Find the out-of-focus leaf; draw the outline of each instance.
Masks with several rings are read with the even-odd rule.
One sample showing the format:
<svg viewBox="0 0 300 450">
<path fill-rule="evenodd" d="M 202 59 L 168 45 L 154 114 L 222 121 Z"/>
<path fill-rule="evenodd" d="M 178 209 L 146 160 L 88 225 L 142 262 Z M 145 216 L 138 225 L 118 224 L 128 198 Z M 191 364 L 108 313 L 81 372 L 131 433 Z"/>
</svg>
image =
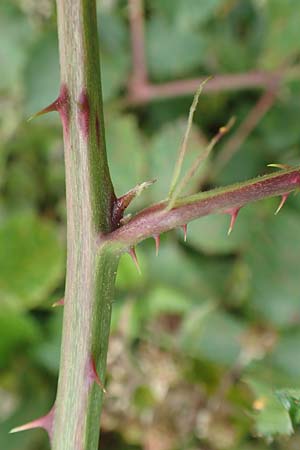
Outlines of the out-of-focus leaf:
<svg viewBox="0 0 300 450">
<path fill-rule="evenodd" d="M 214 15 L 218 8 L 225 0 L 206 0 L 201 2 L 201 7 L 199 7 L 199 0 L 152 0 L 150 6 L 157 15 L 161 16 L 170 21 L 175 22 L 177 26 L 188 29 L 202 24 Z"/>
<path fill-rule="evenodd" d="M 300 106 L 296 99 L 300 93 L 299 85 L 295 85 L 288 96 L 284 101 L 277 102 L 261 122 L 259 126 L 259 132 L 262 137 L 262 141 L 260 147 L 265 149 L 264 152 L 266 151 L 277 157 L 283 162 L 290 162 L 286 159 L 289 157 L 292 146 L 297 145 L 299 138 L 299 133 L 297 117 L 300 113 Z"/>
<path fill-rule="evenodd" d="M 36 342 L 41 336 L 39 328 L 36 321 L 29 316 L 24 314 L 16 314 L 1 310 L 0 315 L 0 327 L 1 331 L 0 348 L 0 367 L 4 367 L 7 363 L 9 358 L 13 356 L 16 352 L 22 348 L 26 348 L 27 345 Z"/>
<path fill-rule="evenodd" d="M 40 429 L 22 433 L 9 434 L 9 431 L 14 427 L 35 419 L 47 413 L 52 405 L 52 395 L 45 381 L 45 377 L 27 370 L 25 374 L 24 368 L 18 368 L 18 372 L 21 379 L 20 383 L 23 387 L 22 397 L 19 393 L 19 402 L 13 414 L 6 421 L 1 421 L 0 434 L 0 447 L 7 450 L 34 450 L 46 450 L 50 449 L 49 439 L 45 431 Z"/>
<path fill-rule="evenodd" d="M 224 185 L 247 180 L 256 176 L 259 174 L 263 174 L 268 172 L 267 165 L 270 161 L 267 152 L 262 152 L 262 148 L 265 146 L 263 139 L 259 139 L 253 131 L 252 136 L 248 138 L 236 152 L 221 171 L 216 178 L 215 181 L 217 185 Z M 248 106 L 247 111 L 251 111 L 251 106 Z M 244 113 L 242 117 L 246 117 Z"/>
<path fill-rule="evenodd" d="M 164 126 L 156 133 L 150 145 L 149 154 L 150 178 L 158 179 L 151 189 L 151 193 L 156 201 L 166 197 L 168 193 L 176 161 L 178 160 L 179 151 L 186 128 L 186 121 L 182 120 L 178 120 L 177 122 L 171 123 Z M 195 126 L 193 127 L 189 137 L 189 144 L 182 169 L 181 179 L 197 157 L 204 149 L 206 145 L 203 138 Z M 206 161 L 204 161 L 197 174 L 190 182 L 184 192 L 196 190 L 197 180 L 206 167 Z"/>
<path fill-rule="evenodd" d="M 57 97 L 59 93 L 60 82 L 59 69 L 58 44 L 56 34 L 55 32 L 47 32 L 40 41 L 38 40 L 32 49 L 29 56 L 25 73 L 26 106 L 26 114 L 30 115 L 42 109 L 54 101 Z M 51 119 L 52 121 L 55 114 L 52 114 Z"/>
<path fill-rule="evenodd" d="M 214 0 L 202 1 L 200 7 L 199 0 L 178 0 L 178 5 L 176 9 L 176 23 L 180 28 L 185 29 L 189 29 L 192 27 L 198 26 L 202 24 L 213 16 L 221 5 L 224 4 L 224 0 Z"/>
<path fill-rule="evenodd" d="M 241 211 L 238 217 L 233 232 L 228 236 L 228 231 L 231 218 L 229 214 L 222 214 L 206 216 L 192 222 L 188 226 L 188 240 L 189 244 L 198 249 L 209 254 L 221 254 L 232 253 L 242 248 L 249 234 L 249 221 L 247 224 L 247 219 L 244 220 L 244 211 Z"/>
<path fill-rule="evenodd" d="M 265 6 L 266 22 L 265 26 L 266 30 L 266 36 L 264 46 L 265 47 L 260 59 L 262 67 L 270 69 L 279 67 L 282 62 L 294 58 L 299 54 L 299 49 L 300 31 L 299 27 L 300 13 L 299 9 L 295 7 L 295 2 L 292 0 L 273 0 L 270 2 L 266 2 Z"/>
<path fill-rule="evenodd" d="M 139 386 L 138 386 L 134 394 L 134 403 L 136 408 L 141 411 L 141 410 L 145 410 L 150 407 L 154 407 L 156 402 L 153 393 L 148 385 L 141 385 Z"/>
<path fill-rule="evenodd" d="M 298 425 L 300 422 L 300 390 L 298 389 L 282 389 L 276 391 L 276 395 L 286 410 L 288 411 L 291 418 L 293 424 Z"/>
<path fill-rule="evenodd" d="M 22 208 L 20 207 L 28 208 L 29 204 L 34 204 L 39 198 L 41 194 L 39 185 L 34 168 L 31 164 L 27 164 L 23 161 L 19 161 L 16 163 L 11 165 L 11 166 L 7 172 L 6 192 L 7 196 L 6 200 L 10 208 L 13 207 Z"/>
<path fill-rule="evenodd" d="M 101 60 L 103 67 L 102 71 L 103 97 L 105 101 L 110 100 L 117 94 L 124 85 L 124 80 L 128 79 L 129 68 L 129 64 L 127 55 L 122 52 L 120 52 L 113 57 L 109 54 L 102 53 Z"/>
<path fill-rule="evenodd" d="M 205 38 L 200 33 L 196 33 L 190 30 L 182 30 L 178 29 L 167 21 L 159 17 L 153 17 L 148 26 L 147 39 L 147 48 L 149 68 L 152 76 L 156 79 L 172 78 L 183 75 L 187 72 L 200 66 L 205 56 L 206 48 Z"/>
<path fill-rule="evenodd" d="M 173 313 L 181 315 L 188 312 L 193 302 L 188 296 L 183 293 L 168 286 L 155 286 L 148 294 L 145 299 L 141 299 L 141 301 L 145 302 L 145 311 L 148 318 L 153 317 L 160 314 L 165 313 Z"/>
<path fill-rule="evenodd" d="M 291 435 L 293 432 L 293 426 L 289 414 L 270 386 L 252 378 L 247 380 L 247 382 L 253 391 L 256 397 L 254 404 L 255 409 L 257 410 L 257 414 L 255 417 L 255 427 L 258 434 L 265 437 L 270 438 L 274 437 L 276 435 Z"/>
<path fill-rule="evenodd" d="M 49 209 L 56 207 L 55 202 L 63 195 L 65 187 L 62 142 L 56 126 L 42 126 L 32 122 L 23 126 L 18 128 L 18 138 L 9 141 L 6 147 L 7 154 L 4 167 L 5 168 L 2 179 L 5 205 L 8 211 L 32 208 L 38 208 L 43 204 Z"/>
<path fill-rule="evenodd" d="M 147 266 L 147 262 L 142 252 L 136 250 L 137 257 L 141 268 L 141 274 L 139 274 L 137 268 L 129 254 L 123 255 L 120 261 L 117 273 L 116 284 L 117 288 L 121 290 L 136 289 L 140 287 L 144 283 L 148 273 Z"/>
<path fill-rule="evenodd" d="M 20 213 L 20 214 L 9 217 L 0 224 L 0 296 L 1 308 L 11 310 L 22 310 L 36 306 L 41 303 L 44 299 L 57 285 L 63 275 L 63 248 L 58 236 L 58 232 L 53 223 L 39 218 L 30 213 Z"/>
<path fill-rule="evenodd" d="M 230 264 L 226 261 L 208 261 L 204 258 L 192 258 L 186 254 L 184 250 L 170 241 L 162 239 L 161 247 L 157 258 L 155 255 L 155 249 L 148 249 L 146 253 L 148 260 L 148 272 L 149 280 L 155 280 L 161 284 L 165 284 L 187 293 L 191 297 L 200 305 L 203 301 L 210 300 L 216 300 L 221 297 L 224 292 L 224 288 L 231 270 Z"/>
<path fill-rule="evenodd" d="M 217 9 L 220 12 L 215 20 L 210 23 L 209 31 L 207 35 L 209 50 L 207 57 L 207 61 L 213 68 L 216 72 L 236 72 L 250 70 L 255 66 L 258 57 L 261 51 L 264 35 L 264 21 L 251 0 L 246 0 L 242 2 L 227 2 L 223 0 Z M 206 2 L 208 4 L 215 2 Z"/>
<path fill-rule="evenodd" d="M 145 181 L 145 143 L 133 116 L 113 116 L 107 122 L 107 127 L 106 131 L 107 139 L 108 156 L 112 173 L 113 182 L 115 182 L 117 194 L 122 195 L 137 184 Z"/>
<path fill-rule="evenodd" d="M 245 261 L 249 266 L 252 276 L 252 287 L 251 304 L 261 316 L 277 325 L 282 326 L 295 323 L 299 317 L 300 300 L 299 291 L 299 267 L 300 242 L 298 238 L 299 228 L 299 215 L 288 210 L 287 205 L 284 214 L 279 214 L 275 217 L 270 215 L 264 218 L 264 226 L 253 228 L 253 236 L 247 250 L 244 254 Z"/>
<path fill-rule="evenodd" d="M 245 45 L 245 43 L 237 33 L 235 33 L 233 29 L 226 20 L 223 28 L 216 27 L 215 33 L 211 34 L 207 45 L 211 53 L 206 54 L 208 62 L 214 57 L 218 65 L 218 69 L 227 72 L 240 72 L 249 70 L 252 67 L 256 60 L 257 55 L 250 45 Z"/>
<path fill-rule="evenodd" d="M 151 0 L 150 5 L 150 6 L 155 13 L 157 15 L 162 16 L 166 19 L 170 20 L 170 21 L 174 20 L 174 17 L 176 17 L 177 9 L 180 2 L 180 0 Z"/>
<path fill-rule="evenodd" d="M 193 309 L 186 318 L 182 326 L 181 335 L 181 344 L 182 350 L 193 357 L 206 359 L 220 365 L 231 365 L 236 362 L 241 350 L 241 338 L 246 329 L 244 324 L 239 321 L 228 314 L 216 310 L 211 304 L 206 304 L 201 307 Z"/>
<path fill-rule="evenodd" d="M 62 310 L 56 311 L 50 319 L 47 325 L 47 335 L 34 347 L 33 354 L 34 359 L 42 366 L 48 370 L 56 375 L 58 373 L 60 361 L 60 350 L 62 327 Z"/>
<path fill-rule="evenodd" d="M 115 96 L 121 88 L 125 85 L 128 78 L 130 66 L 130 58 L 128 44 L 128 37 L 124 23 L 117 14 L 111 14 L 105 13 L 100 15 L 99 24 L 101 47 L 101 69 L 103 89 L 103 96 L 105 100 L 109 100 Z"/>
<path fill-rule="evenodd" d="M 21 79 L 22 73 L 27 57 L 27 53 L 31 37 L 32 36 L 30 27 L 25 17 L 12 5 L 3 1 L 0 5 L 0 39 L 1 43 L 0 54 L 1 67 L 0 90 L 11 89 L 16 89 Z"/>
<path fill-rule="evenodd" d="M 298 357 L 299 348 L 300 344 L 300 332 L 293 332 L 285 335 L 281 336 L 278 343 L 274 349 L 270 356 L 270 360 L 276 370 L 281 370 L 283 371 L 295 380 L 299 379 L 300 375 L 300 360 Z"/>
</svg>

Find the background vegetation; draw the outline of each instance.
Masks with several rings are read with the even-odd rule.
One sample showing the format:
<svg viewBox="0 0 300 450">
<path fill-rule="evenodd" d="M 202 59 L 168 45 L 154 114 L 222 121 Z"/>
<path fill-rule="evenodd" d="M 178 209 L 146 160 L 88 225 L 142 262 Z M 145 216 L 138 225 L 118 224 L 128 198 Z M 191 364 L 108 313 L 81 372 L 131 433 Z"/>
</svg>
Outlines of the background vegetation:
<svg viewBox="0 0 300 450">
<path fill-rule="evenodd" d="M 163 236 L 159 257 L 155 256 L 154 242 L 145 242 L 137 249 L 143 273 L 140 277 L 128 255 L 122 258 L 118 276 L 109 354 L 106 401 L 102 421 L 102 448 L 118 450 L 197 450 L 232 450 L 297 449 L 300 443 L 298 402 L 300 398 L 300 280 L 299 198 L 292 196 L 278 216 L 272 215 L 278 204 L 275 199 L 248 206 L 241 211 L 233 234 L 227 238 L 228 216 L 211 216 L 192 223 L 185 243 L 181 229 Z M 136 39 L 136 23 L 125 0 L 102 0 L 99 17 L 102 49 L 102 70 L 105 100 L 108 152 L 114 182 L 119 196 L 140 181 L 157 178 L 157 183 L 134 204 L 136 208 L 166 195 L 194 90 L 188 88 L 187 79 L 214 74 L 217 88 L 201 97 L 192 132 L 188 160 L 194 156 L 233 114 L 237 119 L 236 125 L 204 167 L 192 189 L 238 181 L 267 172 L 267 163 L 299 164 L 300 154 L 299 103 L 300 10 L 293 0 L 149 0 L 145 2 L 145 51 L 149 78 L 154 85 L 179 80 L 186 93 L 183 97 L 173 85 L 167 99 L 160 93 L 144 98 L 149 83 L 140 79 L 128 89 L 128 83 L 133 80 L 131 39 Z M 50 306 L 64 295 L 65 250 L 65 222 L 64 173 L 61 129 L 58 117 L 49 115 L 27 123 L 26 118 L 53 100 L 59 91 L 59 72 L 54 1 L 50 0 L 1 0 L 0 11 L 0 104 L 0 447 L 6 450 L 42 450 L 49 447 L 42 430 L 8 436 L 9 429 L 47 412 L 54 399 L 58 372 L 62 311 Z M 228 74 L 232 90 L 223 90 L 218 74 Z M 255 87 L 253 81 L 258 72 L 268 70 L 265 81 Z M 247 88 L 243 89 L 231 74 L 245 73 Z"/>
</svg>

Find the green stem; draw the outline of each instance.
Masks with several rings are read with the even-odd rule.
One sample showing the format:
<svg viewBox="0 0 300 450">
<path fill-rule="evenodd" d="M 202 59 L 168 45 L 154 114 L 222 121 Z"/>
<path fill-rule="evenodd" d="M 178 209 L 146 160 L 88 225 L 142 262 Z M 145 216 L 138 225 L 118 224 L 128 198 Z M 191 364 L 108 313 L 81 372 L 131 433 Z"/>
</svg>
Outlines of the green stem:
<svg viewBox="0 0 300 450">
<path fill-rule="evenodd" d="M 112 213 L 115 201 L 115 197 L 107 163 L 105 143 L 99 63 L 99 55 L 95 0 L 57 0 L 58 28 L 62 87 L 61 95 L 57 104 L 63 121 L 66 177 L 67 217 L 67 266 L 61 361 L 54 421 L 52 443 L 54 450 L 94 450 L 98 448 L 99 428 L 102 397 L 101 389 L 93 381 L 91 369 L 91 359 L 95 360 L 99 377 L 104 382 L 112 302 L 118 257 L 112 252 L 111 247 L 103 242 L 103 236 L 112 230 Z"/>
<path fill-rule="evenodd" d="M 203 90 L 204 86 L 209 79 L 209 78 L 200 84 L 197 90 L 190 108 L 186 130 L 182 142 L 179 152 L 178 158 L 176 162 L 172 178 L 168 196 L 171 201 L 175 190 L 176 190 L 176 186 L 180 176 L 184 159 L 187 149 L 189 136 L 191 131 L 193 120 L 194 114 L 196 110 L 198 104 L 199 98 Z"/>
</svg>

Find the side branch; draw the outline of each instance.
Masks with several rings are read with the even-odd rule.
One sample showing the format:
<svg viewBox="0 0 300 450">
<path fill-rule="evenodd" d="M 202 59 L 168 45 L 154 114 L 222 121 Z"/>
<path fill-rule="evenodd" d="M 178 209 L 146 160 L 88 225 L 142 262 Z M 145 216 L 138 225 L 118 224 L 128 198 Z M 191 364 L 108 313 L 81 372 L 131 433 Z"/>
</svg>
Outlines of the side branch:
<svg viewBox="0 0 300 450">
<path fill-rule="evenodd" d="M 171 210 L 167 210 L 167 200 L 151 206 L 138 213 L 134 218 L 124 225 L 107 236 L 107 240 L 114 241 L 121 252 L 149 237 L 157 236 L 176 227 L 181 227 L 190 221 L 210 214 L 221 213 L 226 213 L 236 217 L 237 213 L 241 207 L 251 202 L 257 201 L 268 197 L 281 196 L 286 199 L 288 194 L 300 187 L 300 167 L 291 169 L 283 170 L 278 173 L 258 177 L 248 181 L 200 193 L 191 196 L 179 198 Z"/>
<path fill-rule="evenodd" d="M 205 81 L 208 77 L 200 77 L 198 78 L 172 81 L 160 84 L 148 84 L 140 85 L 136 91 L 131 90 L 124 104 L 134 106 L 143 104 L 163 98 L 167 98 L 190 95 L 196 91 L 200 84 Z M 256 71 L 244 73 L 217 75 L 208 83 L 205 91 L 206 94 L 224 91 L 235 91 L 249 89 L 268 89 L 271 84 L 280 77 L 284 77 L 289 74 L 283 72 L 279 74 L 278 70 L 273 72 L 261 71 Z"/>
</svg>

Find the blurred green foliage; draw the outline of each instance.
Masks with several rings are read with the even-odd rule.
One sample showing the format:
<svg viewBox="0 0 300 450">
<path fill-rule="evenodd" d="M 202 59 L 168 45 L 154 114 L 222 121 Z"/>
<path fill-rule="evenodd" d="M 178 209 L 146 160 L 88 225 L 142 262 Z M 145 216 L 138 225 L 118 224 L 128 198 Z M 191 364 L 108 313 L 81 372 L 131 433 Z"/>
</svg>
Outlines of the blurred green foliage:
<svg viewBox="0 0 300 450">
<path fill-rule="evenodd" d="M 229 222 L 228 216 L 211 216 L 189 224 L 186 244 L 180 229 L 162 236 L 160 255 L 155 257 L 154 242 L 143 242 L 137 251 L 143 269 L 140 277 L 127 254 L 121 259 L 114 307 L 107 379 L 108 392 L 102 422 L 102 442 L 105 449 L 192 450 L 203 447 L 212 450 L 263 450 L 267 448 L 291 450 L 299 447 L 300 331 L 300 247 L 299 234 L 300 212 L 299 198 L 291 197 L 277 218 L 272 215 L 278 204 L 276 198 L 243 208 L 231 237 L 226 234 Z M 49 115 L 28 123 L 26 119 L 55 98 L 59 89 L 59 70 L 54 1 L 2 0 L 0 4 L 0 190 L 0 448 L 7 450 L 43 450 L 49 447 L 43 432 L 35 431 L 9 436 L 10 428 L 45 413 L 53 402 L 58 372 L 62 311 L 51 309 L 51 304 L 63 296 L 66 222 L 62 138 L 58 116 Z M 147 0 L 146 5 L 146 48 L 148 69 L 153 83 L 213 74 L 296 66 L 300 55 L 300 11 L 292 0 Z M 108 153 L 113 179 L 119 196 L 138 182 L 154 178 L 158 180 L 134 205 L 139 208 L 166 195 L 192 96 L 157 100 L 139 107 L 124 108 L 123 103 L 131 68 L 130 40 L 126 0 L 102 0 L 99 17 Z M 300 157 L 300 82 L 295 79 L 283 83 L 272 108 L 222 171 L 211 180 L 211 185 L 220 185 L 264 173 L 268 162 L 298 164 Z M 217 93 L 201 96 L 190 140 L 187 167 L 217 130 L 232 115 L 237 116 L 237 128 L 261 94 L 250 90 Z M 200 177 L 208 175 L 214 159 L 204 164 Z M 199 178 L 188 189 L 197 190 Z"/>
</svg>

